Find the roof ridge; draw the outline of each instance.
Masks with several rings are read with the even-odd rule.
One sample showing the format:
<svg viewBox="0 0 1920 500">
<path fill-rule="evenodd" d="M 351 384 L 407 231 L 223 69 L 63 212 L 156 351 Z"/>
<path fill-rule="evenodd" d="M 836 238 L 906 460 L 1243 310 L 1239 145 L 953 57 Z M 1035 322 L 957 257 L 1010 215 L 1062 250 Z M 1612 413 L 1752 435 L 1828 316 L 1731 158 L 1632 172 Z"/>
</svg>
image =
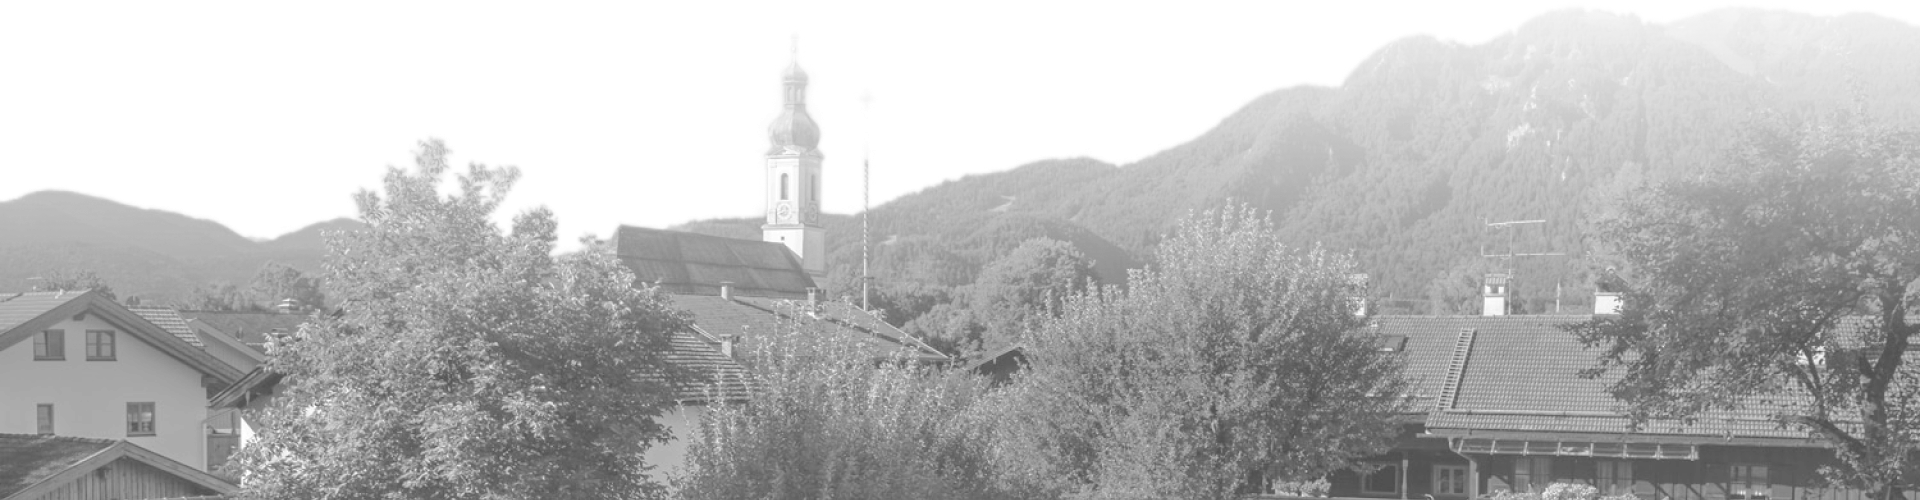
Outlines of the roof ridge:
<svg viewBox="0 0 1920 500">
<path fill-rule="evenodd" d="M 125 441 L 121 440 L 64 435 L 17 434 L 13 433 L 0 433 L 0 437 L 11 437 L 37 439 L 57 439 L 71 441 L 89 442 L 105 444 L 113 444 Z"/>
</svg>

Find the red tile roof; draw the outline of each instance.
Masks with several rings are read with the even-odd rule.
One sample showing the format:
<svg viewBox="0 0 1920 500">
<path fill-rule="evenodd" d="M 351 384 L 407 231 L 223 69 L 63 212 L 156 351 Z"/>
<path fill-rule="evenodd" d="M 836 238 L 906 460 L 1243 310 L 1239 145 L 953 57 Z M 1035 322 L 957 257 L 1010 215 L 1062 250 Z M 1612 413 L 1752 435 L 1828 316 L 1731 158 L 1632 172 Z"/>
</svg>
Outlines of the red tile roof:
<svg viewBox="0 0 1920 500">
<path fill-rule="evenodd" d="M 204 348 L 204 344 L 187 324 L 178 311 L 169 307 L 160 306 L 128 305 L 127 309 L 132 312 L 193 346 Z"/>
<path fill-rule="evenodd" d="M 1737 412 L 1703 412 L 1692 423 L 1663 420 L 1648 422 L 1635 431 L 1621 404 L 1607 390 L 1624 375 L 1616 369 L 1596 378 L 1581 377 L 1581 371 L 1596 366 L 1602 350 L 1587 348 L 1562 326 L 1587 321 L 1589 316 L 1438 317 L 1402 320 L 1429 326 L 1437 336 L 1441 327 L 1473 331 L 1461 369 L 1444 383 L 1457 393 L 1448 406 L 1437 401 L 1425 424 L 1435 434 L 1458 435 L 1473 432 L 1628 434 L 1710 442 L 1731 437 L 1805 439 L 1810 435 L 1804 430 L 1783 427 L 1771 416 L 1788 408 L 1779 404 L 1756 403 Z"/>
<path fill-rule="evenodd" d="M 612 239 L 616 256 L 635 274 L 639 283 L 658 283 L 666 292 L 718 295 L 722 283 L 731 283 L 735 294 L 792 298 L 805 298 L 808 289 L 816 286 L 791 251 L 779 243 L 737 239 L 683 232 L 620 226 Z"/>
<path fill-rule="evenodd" d="M 748 402 L 752 394 L 748 373 L 744 366 L 720 351 L 717 341 L 697 332 L 676 332 L 670 336 L 672 349 L 667 356 L 667 362 L 686 371 L 693 378 L 689 383 L 676 388 L 675 399 L 682 404 L 704 404 L 720 402 Z"/>
<path fill-rule="evenodd" d="M 671 296 L 674 305 L 693 314 L 696 328 L 716 338 L 739 336 L 744 344 L 750 345 L 756 339 L 788 331 L 802 324 L 860 347 L 868 357 L 877 359 L 899 355 L 904 352 L 911 360 L 925 362 L 947 362 L 950 358 L 932 347 L 852 305 L 834 301 L 822 301 L 817 310 L 810 313 L 804 300 L 793 300 L 736 296 L 731 299 L 705 295 L 676 294 Z"/>
<path fill-rule="evenodd" d="M 84 295 L 84 292 L 74 291 L 61 291 L 59 292 L 0 292 L 0 332 L 4 332 L 22 323 L 29 321 Z"/>
</svg>

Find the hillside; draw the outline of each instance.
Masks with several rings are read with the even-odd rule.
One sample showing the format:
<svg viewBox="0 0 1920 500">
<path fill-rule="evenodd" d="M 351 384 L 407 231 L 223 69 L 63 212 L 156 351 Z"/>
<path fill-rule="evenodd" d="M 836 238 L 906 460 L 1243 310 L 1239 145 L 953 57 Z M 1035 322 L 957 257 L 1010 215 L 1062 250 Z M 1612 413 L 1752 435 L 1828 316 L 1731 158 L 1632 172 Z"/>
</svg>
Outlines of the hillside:
<svg viewBox="0 0 1920 500">
<path fill-rule="evenodd" d="M 1614 193 L 1642 184 L 1701 172 L 1728 146 L 1741 125 L 1766 113 L 1801 113 L 1863 106 L 1878 118 L 1913 122 L 1920 109 L 1920 28 L 1868 15 L 1828 17 L 1732 8 L 1661 26 L 1603 12 L 1565 11 L 1544 15 L 1493 41 L 1469 46 L 1415 36 L 1387 45 L 1359 64 L 1339 88 L 1296 87 L 1261 96 L 1195 139 L 1119 168 L 1091 160 L 1042 161 L 1007 171 L 952 180 L 873 208 L 877 274 L 882 281 L 958 284 L 1020 239 L 1042 234 L 1070 240 L 1101 261 L 1103 277 L 1120 276 L 1115 267 L 1136 266 L 1175 220 L 1189 212 L 1236 200 L 1271 210 L 1292 241 L 1355 251 L 1388 308 L 1417 312 L 1460 310 L 1481 272 L 1509 266 L 1519 275 L 1515 289 L 1531 312 L 1550 310 L 1558 293 L 1567 309 L 1585 307 L 1590 292 L 1587 250 L 1580 229 Z M 828 223 L 835 274 L 857 272 L 858 226 L 836 217 Z M 1545 219 L 1511 234 L 1516 251 L 1567 253 L 1506 263 L 1481 256 L 1506 250 L 1508 234 L 1487 230 L 1484 221 Z M 756 237 L 757 219 L 689 222 L 684 228 Z"/>
<path fill-rule="evenodd" d="M 317 269 L 322 252 L 319 231 L 354 227 L 359 222 L 344 219 L 320 223 L 267 242 L 253 242 L 218 223 L 159 210 L 140 209 L 112 201 L 71 192 L 43 191 L 0 203 L 0 272 L 0 290 L 24 290 L 33 286 L 31 279 L 45 273 L 66 270 L 92 270 L 113 286 L 121 296 L 136 296 L 163 302 L 184 299 L 195 286 L 220 281 L 245 284 L 266 261 L 277 261 L 310 271 Z"/>
</svg>

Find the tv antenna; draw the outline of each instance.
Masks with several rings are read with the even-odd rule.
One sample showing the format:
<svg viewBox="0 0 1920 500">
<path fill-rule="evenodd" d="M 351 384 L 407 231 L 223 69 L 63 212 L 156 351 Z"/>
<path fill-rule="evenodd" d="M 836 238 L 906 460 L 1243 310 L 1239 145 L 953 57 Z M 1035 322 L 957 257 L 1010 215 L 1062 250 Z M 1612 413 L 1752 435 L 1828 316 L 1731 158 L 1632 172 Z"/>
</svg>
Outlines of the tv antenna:
<svg viewBox="0 0 1920 500">
<path fill-rule="evenodd" d="M 1562 257 L 1567 255 L 1563 252 L 1522 252 L 1517 247 L 1517 232 L 1522 225 L 1544 224 L 1548 221 L 1543 219 L 1506 221 L 1496 222 L 1483 218 L 1486 233 L 1501 231 L 1506 233 L 1506 247 L 1498 253 L 1490 253 L 1488 247 L 1488 238 L 1481 238 L 1481 254 L 1483 258 L 1499 259 L 1507 277 L 1511 279 L 1515 273 L 1513 260 L 1517 258 L 1548 257 Z M 1555 299 L 1555 313 L 1560 312 L 1562 283 L 1556 282 Z"/>
</svg>

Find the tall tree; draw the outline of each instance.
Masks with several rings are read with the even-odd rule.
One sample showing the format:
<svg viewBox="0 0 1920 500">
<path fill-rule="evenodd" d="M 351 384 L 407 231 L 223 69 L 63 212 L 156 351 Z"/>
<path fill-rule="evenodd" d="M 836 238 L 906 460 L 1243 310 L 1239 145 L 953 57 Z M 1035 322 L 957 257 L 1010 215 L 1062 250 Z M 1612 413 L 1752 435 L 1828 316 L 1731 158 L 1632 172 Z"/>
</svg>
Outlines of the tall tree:
<svg viewBox="0 0 1920 500">
<path fill-rule="evenodd" d="M 325 306 L 325 296 L 318 281 L 295 268 L 278 262 L 268 262 L 257 271 L 249 285 L 249 291 L 254 297 L 256 301 L 270 308 L 275 307 L 283 300 L 292 300 L 297 309 L 321 308 Z"/>
<path fill-rule="evenodd" d="M 1893 499 L 1914 488 L 1920 429 L 1920 375 L 1904 358 L 1915 330 L 1908 318 L 1920 267 L 1920 135 L 1868 125 L 1842 114 L 1809 124 L 1777 119 L 1754 126 L 1708 175 L 1669 182 L 1622 201 L 1616 213 L 1598 223 L 1600 241 L 1623 265 L 1625 308 L 1617 317 L 1602 316 L 1575 329 L 1587 342 L 1609 348 L 1593 374 L 1615 369 L 1625 371 L 1612 392 L 1630 405 L 1636 419 L 1691 417 L 1708 410 L 1733 410 L 1766 400 L 1796 402 L 1776 417 L 1813 433 L 1834 446 L 1842 466 L 1831 471 L 1832 479 L 1870 491 L 1875 498 Z"/>
<path fill-rule="evenodd" d="M 1354 265 L 1349 256 L 1285 245 L 1267 216 L 1247 207 L 1230 207 L 1190 216 L 1157 250 L 1157 266 L 1133 273 L 1127 291 L 1110 288 L 1068 301 L 1060 318 L 1047 322 L 1027 351 L 1030 367 L 1010 388 L 1006 432 L 1017 434 L 1000 439 L 1005 481 L 1039 483 L 1061 492 L 1084 491 L 1102 498 L 1227 498 L 1255 471 L 1272 478 L 1314 477 L 1347 465 L 1351 460 L 1385 450 L 1397 432 L 1396 415 L 1402 409 L 1400 360 L 1377 351 L 1373 340 L 1357 334 L 1367 319 L 1353 314 L 1350 299 L 1360 292 L 1350 278 Z"/>
<path fill-rule="evenodd" d="M 362 192 L 355 197 L 366 230 L 329 236 L 325 270 L 328 295 L 342 300 L 338 313 L 318 315 L 295 335 L 271 347 L 270 368 L 286 376 L 278 399 L 266 412 L 258 441 L 244 449 L 237 459 L 248 498 L 631 498 L 657 495 L 661 488 L 644 477 L 643 450 L 670 435 L 654 418 L 668 405 L 667 333 L 686 324 L 656 290 L 633 288 L 634 275 L 591 240 L 590 250 L 553 258 L 556 222 L 549 211 L 537 208 L 514 217 L 511 232 L 503 233 L 490 218 L 518 176 L 517 169 L 472 165 L 443 198 L 439 181 L 449 169 L 445 146 L 432 140 L 421 145 L 413 172 L 389 168 L 382 193 Z"/>
<path fill-rule="evenodd" d="M 974 316 L 985 326 L 987 348 L 1026 340 L 1030 329 L 1037 326 L 1039 320 L 1056 317 L 1067 298 L 1080 294 L 1098 283 L 1093 262 L 1068 242 L 1046 238 L 1035 238 L 1026 241 L 982 270 L 969 292 Z"/>
</svg>

